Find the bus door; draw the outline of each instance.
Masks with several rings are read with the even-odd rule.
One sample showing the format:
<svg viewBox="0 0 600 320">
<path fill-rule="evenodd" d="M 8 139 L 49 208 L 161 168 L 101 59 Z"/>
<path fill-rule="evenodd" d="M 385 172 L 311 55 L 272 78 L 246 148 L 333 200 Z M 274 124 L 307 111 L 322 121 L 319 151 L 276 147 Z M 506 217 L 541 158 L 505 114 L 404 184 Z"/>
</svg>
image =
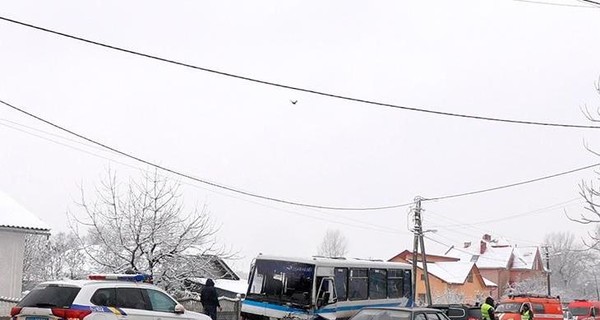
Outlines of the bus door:
<svg viewBox="0 0 600 320">
<path fill-rule="evenodd" d="M 337 299 L 337 295 L 335 290 L 334 279 L 331 277 L 322 277 L 320 283 L 318 291 L 317 289 L 316 302 L 316 308 L 315 313 L 320 316 L 328 320 L 334 320 L 338 317 L 336 317 L 337 305 L 336 307 Z"/>
</svg>

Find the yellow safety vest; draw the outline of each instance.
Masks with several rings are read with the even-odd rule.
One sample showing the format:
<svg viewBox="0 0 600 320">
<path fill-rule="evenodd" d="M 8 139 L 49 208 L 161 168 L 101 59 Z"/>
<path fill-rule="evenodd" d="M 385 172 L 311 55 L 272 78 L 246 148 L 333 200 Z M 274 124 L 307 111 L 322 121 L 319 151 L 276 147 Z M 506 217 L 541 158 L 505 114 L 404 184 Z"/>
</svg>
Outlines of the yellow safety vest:
<svg viewBox="0 0 600 320">
<path fill-rule="evenodd" d="M 521 316 L 521 320 L 531 320 L 532 316 L 531 318 L 531 311 L 529 310 L 525 311 Z"/>
<path fill-rule="evenodd" d="M 493 307 L 490 305 L 486 303 L 483 303 L 481 307 L 482 320 L 495 320 L 490 318 L 489 312 L 490 308 L 493 312 Z"/>
</svg>

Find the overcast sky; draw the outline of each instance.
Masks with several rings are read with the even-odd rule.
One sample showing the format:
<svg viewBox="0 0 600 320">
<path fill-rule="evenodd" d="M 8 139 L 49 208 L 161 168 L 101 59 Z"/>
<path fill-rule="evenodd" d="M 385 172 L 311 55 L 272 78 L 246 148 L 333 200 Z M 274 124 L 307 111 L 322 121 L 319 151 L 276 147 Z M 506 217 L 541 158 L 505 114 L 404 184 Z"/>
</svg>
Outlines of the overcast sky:
<svg viewBox="0 0 600 320">
<path fill-rule="evenodd" d="M 73 131 L 149 161 L 212 182 L 269 197 L 323 206 L 368 207 L 409 203 L 417 196 L 430 198 L 491 188 L 559 173 L 600 162 L 583 144 L 600 151 L 600 130 L 514 124 L 444 116 L 354 102 L 260 84 L 157 61 L 80 42 L 0 20 L 0 99 Z M 121 47 L 232 74 L 323 92 L 408 107 L 504 119 L 590 125 L 580 108 L 600 106 L 600 97 L 594 87 L 600 75 L 600 8 L 586 7 L 586 2 L 546 0 L 556 5 L 509 0 L 371 1 L 22 1 L 3 1 L 0 16 Z M 248 270 L 250 259 L 259 253 L 298 256 L 313 256 L 327 229 L 339 229 L 348 240 L 349 257 L 388 259 L 411 246 L 409 206 L 390 210 L 350 212 L 309 209 L 256 199 L 176 177 L 184 186 L 185 204 L 190 208 L 206 204 L 219 227 L 218 240 L 244 257 L 232 263 L 237 270 Z M 92 189 L 112 167 L 124 179 L 150 167 L 90 145 L 0 104 L 0 188 L 50 225 L 53 232 L 67 231 L 66 211 L 76 211 L 79 185 Z M 487 193 L 423 203 L 425 228 L 437 230 L 425 244 L 433 254 L 488 233 L 506 238 L 520 246 L 540 244 L 547 233 L 569 231 L 583 238 L 591 227 L 568 221 L 565 212 L 575 217 L 584 211 L 578 184 L 598 178 L 592 169 L 520 186 Z"/>
</svg>

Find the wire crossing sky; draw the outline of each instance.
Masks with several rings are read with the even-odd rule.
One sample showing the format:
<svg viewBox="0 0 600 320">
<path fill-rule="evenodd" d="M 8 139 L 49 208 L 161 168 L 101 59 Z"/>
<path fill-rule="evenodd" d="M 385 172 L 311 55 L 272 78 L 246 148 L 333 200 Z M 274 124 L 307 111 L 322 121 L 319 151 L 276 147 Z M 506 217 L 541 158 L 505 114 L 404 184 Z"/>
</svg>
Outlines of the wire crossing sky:
<svg viewBox="0 0 600 320">
<path fill-rule="evenodd" d="M 346 211 L 369 211 L 393 209 L 412 205 L 415 202 L 408 202 L 399 204 L 365 207 L 356 207 L 328 206 L 297 202 L 273 197 L 245 191 L 218 183 L 209 181 L 195 177 L 189 174 L 183 173 L 175 169 L 168 168 L 130 154 L 87 137 L 42 118 L 2 100 L 0 100 L 1 103 L 10 108 L 67 133 L 94 144 L 120 155 L 184 178 L 214 187 L 247 196 L 260 199 L 291 205 L 319 209 Z M 592 168 L 599 165 L 599 162 L 594 164 L 546 176 L 509 184 L 480 190 L 437 197 L 429 198 L 424 198 L 423 201 L 436 201 L 479 194 L 503 189 L 510 188 L 545 180 Z"/>
<path fill-rule="evenodd" d="M 399 109 L 410 111 L 426 113 L 444 116 L 513 124 L 555 127 L 583 129 L 600 129 L 600 126 L 545 122 L 522 120 L 497 118 L 484 116 L 455 113 L 405 106 L 341 95 L 310 89 L 303 88 L 254 78 L 194 65 L 178 61 L 111 45 L 38 26 L 9 18 L 0 16 L 0 20 L 71 39 L 106 48 L 155 60 L 224 76 L 265 85 L 297 91 L 338 99 L 366 104 Z M 396 206 L 390 206 L 388 207 L 381 207 L 382 209 L 398 207 Z M 323 209 L 334 209 L 332 208 L 327 208 L 319 207 Z"/>
<path fill-rule="evenodd" d="M 250 259 L 260 253 L 282 255 L 311 256 L 328 229 L 338 229 L 349 239 L 349 256 L 385 259 L 413 246 L 409 210 L 416 196 L 423 197 L 424 225 L 440 229 L 433 239 L 462 243 L 488 229 L 518 243 L 541 243 L 546 232 L 571 231 L 584 238 L 589 229 L 566 219 L 585 213 L 584 201 L 555 206 L 560 200 L 578 198 L 582 181 L 595 181 L 599 160 L 590 150 L 600 150 L 596 132 L 600 124 L 589 120 L 583 110 L 594 110 L 599 100 L 595 86 L 600 72 L 599 11 L 592 2 L 561 0 L 517 1 L 510 0 L 404 1 L 363 2 L 339 1 L 180 2 L 167 6 L 155 0 L 83 2 L 72 0 L 59 0 L 49 3 L 26 0 L 3 4 L 0 26 L 0 98 L 15 108 L 0 103 L 0 188 L 51 226 L 54 232 L 68 231 L 65 212 L 81 213 L 76 201 L 83 190 L 91 197 L 111 167 L 124 185 L 148 171 L 157 171 L 180 185 L 186 209 L 207 208 L 218 225 L 220 242 L 243 253 L 245 261 L 234 269 L 247 270 Z M 544 214 L 520 214 L 548 208 Z"/>
</svg>

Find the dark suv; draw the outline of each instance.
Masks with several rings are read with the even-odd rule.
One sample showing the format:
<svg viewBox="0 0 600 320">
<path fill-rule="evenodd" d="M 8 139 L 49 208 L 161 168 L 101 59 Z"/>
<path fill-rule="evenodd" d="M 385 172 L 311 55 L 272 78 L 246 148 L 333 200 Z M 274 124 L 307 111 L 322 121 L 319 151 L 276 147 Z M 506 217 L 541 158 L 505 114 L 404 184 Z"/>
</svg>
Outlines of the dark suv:
<svg viewBox="0 0 600 320">
<path fill-rule="evenodd" d="M 480 307 L 464 304 L 435 304 L 428 307 L 441 310 L 452 320 L 481 320 L 481 311 Z"/>
</svg>

